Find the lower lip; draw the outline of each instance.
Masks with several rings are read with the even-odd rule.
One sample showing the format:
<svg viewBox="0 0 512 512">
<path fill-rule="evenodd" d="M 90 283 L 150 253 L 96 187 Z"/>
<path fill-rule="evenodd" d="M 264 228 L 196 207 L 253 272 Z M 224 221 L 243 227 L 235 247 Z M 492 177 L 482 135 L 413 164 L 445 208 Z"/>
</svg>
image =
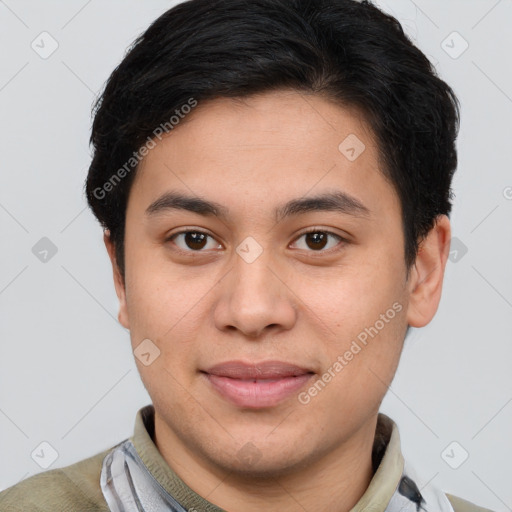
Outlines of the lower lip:
<svg viewBox="0 0 512 512">
<path fill-rule="evenodd" d="M 208 374 L 205 374 L 208 380 L 216 391 L 225 398 L 236 405 L 241 407 L 252 408 L 258 408 L 273 407 L 292 395 L 296 394 L 314 375 L 309 373 L 298 376 L 293 376 L 277 379 L 273 381 L 261 381 L 255 382 L 247 380 L 242 380 Z"/>
</svg>

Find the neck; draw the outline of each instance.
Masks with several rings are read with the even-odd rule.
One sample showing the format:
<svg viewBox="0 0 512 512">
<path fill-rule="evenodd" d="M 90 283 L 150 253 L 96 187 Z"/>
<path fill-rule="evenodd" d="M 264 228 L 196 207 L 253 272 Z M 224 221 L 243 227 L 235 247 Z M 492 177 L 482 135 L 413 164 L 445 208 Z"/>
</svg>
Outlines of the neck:
<svg viewBox="0 0 512 512">
<path fill-rule="evenodd" d="M 373 416 L 361 429 L 339 446 L 296 469 L 285 474 L 256 477 L 242 475 L 218 466 L 195 453 L 191 452 L 157 415 L 155 415 L 155 442 L 161 454 L 173 471 L 195 492 L 212 503 L 225 510 L 243 510 L 247 512 L 271 511 L 290 512 L 309 510 L 336 512 L 349 512 L 358 502 L 368 487 L 373 476 L 372 451 L 377 421 L 377 415 Z"/>
</svg>

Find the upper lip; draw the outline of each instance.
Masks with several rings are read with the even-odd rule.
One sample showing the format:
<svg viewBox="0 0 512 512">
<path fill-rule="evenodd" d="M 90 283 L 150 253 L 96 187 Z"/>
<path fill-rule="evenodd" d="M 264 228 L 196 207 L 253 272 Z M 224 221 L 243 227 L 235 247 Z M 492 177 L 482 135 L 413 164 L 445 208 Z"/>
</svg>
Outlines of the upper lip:
<svg viewBox="0 0 512 512">
<path fill-rule="evenodd" d="M 204 371 L 208 374 L 236 379 L 252 379 L 256 378 L 263 379 L 270 379 L 283 378 L 293 376 L 298 376 L 310 373 L 314 373 L 310 370 L 290 363 L 279 361 L 268 360 L 256 363 L 248 363 L 241 361 L 230 361 L 218 364 L 211 367 Z"/>
</svg>

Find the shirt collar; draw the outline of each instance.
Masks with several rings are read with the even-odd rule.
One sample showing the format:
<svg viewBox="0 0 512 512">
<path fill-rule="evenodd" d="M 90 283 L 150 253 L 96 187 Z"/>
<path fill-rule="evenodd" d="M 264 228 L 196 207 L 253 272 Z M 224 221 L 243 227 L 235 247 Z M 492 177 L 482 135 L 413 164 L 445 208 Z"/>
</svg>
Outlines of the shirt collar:
<svg viewBox="0 0 512 512">
<path fill-rule="evenodd" d="M 392 419 L 383 413 L 379 413 L 372 455 L 374 474 L 369 486 L 359 501 L 350 512 L 360 512 L 364 510 L 384 511 L 400 481 L 404 467 L 404 460 L 401 450 L 398 428 Z M 154 442 L 154 408 L 151 404 L 144 407 L 138 411 L 135 422 L 134 435 L 130 438 L 140 458 L 148 470 L 163 488 L 188 510 L 195 509 L 207 512 L 224 512 L 222 509 L 204 499 L 185 484 L 169 466 L 158 450 Z"/>
</svg>

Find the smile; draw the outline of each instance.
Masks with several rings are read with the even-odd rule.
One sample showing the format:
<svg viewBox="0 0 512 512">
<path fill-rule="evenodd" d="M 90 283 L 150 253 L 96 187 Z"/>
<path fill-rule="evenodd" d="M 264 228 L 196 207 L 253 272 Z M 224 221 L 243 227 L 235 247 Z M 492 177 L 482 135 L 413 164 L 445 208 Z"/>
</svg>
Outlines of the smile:
<svg viewBox="0 0 512 512">
<path fill-rule="evenodd" d="M 278 361 L 266 361 L 261 363 L 249 364 L 238 361 L 231 361 L 213 367 L 202 372 L 213 390 L 235 406 L 254 409 L 273 407 L 295 394 L 314 376 L 314 372 L 306 368 Z"/>
</svg>

